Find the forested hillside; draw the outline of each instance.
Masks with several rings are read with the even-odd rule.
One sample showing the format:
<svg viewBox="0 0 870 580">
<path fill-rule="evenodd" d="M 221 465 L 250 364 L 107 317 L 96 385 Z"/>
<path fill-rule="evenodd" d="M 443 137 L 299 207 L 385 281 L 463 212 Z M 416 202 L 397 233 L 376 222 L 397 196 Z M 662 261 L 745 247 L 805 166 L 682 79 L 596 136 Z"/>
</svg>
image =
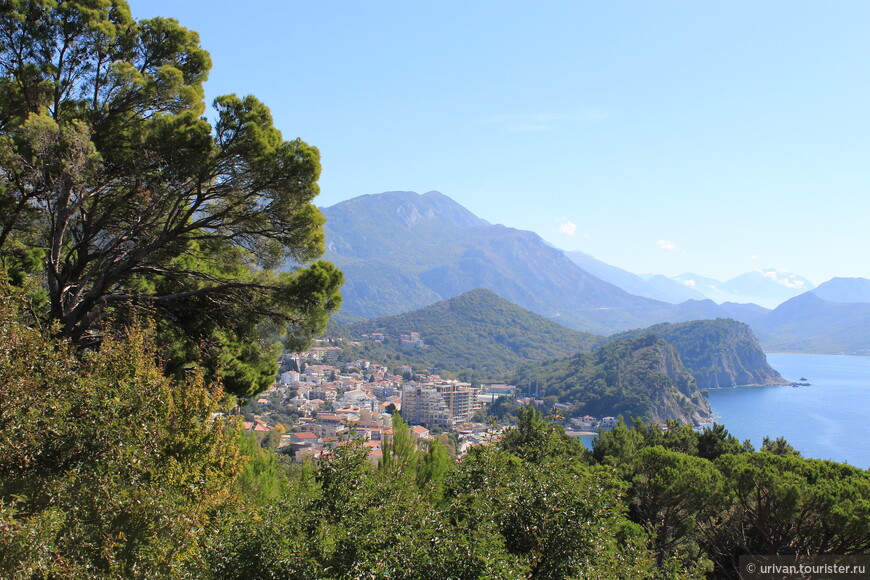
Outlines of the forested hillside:
<svg viewBox="0 0 870 580">
<path fill-rule="evenodd" d="M 354 341 L 359 341 L 362 335 L 379 332 L 385 336 L 383 343 L 366 342 L 346 347 L 349 356 L 358 356 L 384 362 L 399 362 L 421 368 L 451 372 L 470 371 L 480 380 L 503 380 L 519 365 L 532 361 L 541 361 L 588 350 L 604 341 L 603 337 L 575 331 L 510 303 L 489 290 L 477 289 L 413 312 L 348 325 L 344 328 Z M 401 345 L 401 334 L 419 333 L 423 345 L 404 349 Z"/>
<path fill-rule="evenodd" d="M 623 415 L 627 420 L 637 417 L 653 423 L 663 423 L 671 419 L 695 425 L 710 419 L 711 413 L 709 405 L 700 392 L 694 379 L 683 366 L 674 347 L 666 342 L 653 336 L 613 341 L 588 354 L 580 353 L 570 357 L 537 365 L 526 365 L 513 376 L 512 382 L 521 386 L 528 385 L 542 397 L 573 406 L 567 413 L 571 416 L 591 415 L 596 417 Z"/>
<path fill-rule="evenodd" d="M 702 320 L 671 324 L 664 323 L 615 335 L 612 339 L 653 335 L 663 339 L 675 346 L 687 370 L 695 377 L 699 388 L 731 387 L 749 385 L 782 385 L 788 383 L 767 362 L 766 357 L 757 339 L 748 325 L 729 319 Z"/>
</svg>

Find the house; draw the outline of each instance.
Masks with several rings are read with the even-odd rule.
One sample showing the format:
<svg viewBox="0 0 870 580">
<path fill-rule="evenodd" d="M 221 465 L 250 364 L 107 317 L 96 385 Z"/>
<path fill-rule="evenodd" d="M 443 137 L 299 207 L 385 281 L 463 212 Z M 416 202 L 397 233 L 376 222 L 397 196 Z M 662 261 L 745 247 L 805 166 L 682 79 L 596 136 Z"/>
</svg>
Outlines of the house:
<svg viewBox="0 0 870 580">
<path fill-rule="evenodd" d="M 280 382 L 285 385 L 290 385 L 299 382 L 300 374 L 295 371 L 287 371 L 283 373 L 282 372 Z"/>
<path fill-rule="evenodd" d="M 494 395 L 495 397 L 504 396 L 513 396 L 516 391 L 516 387 L 511 385 L 501 384 L 492 384 L 484 391 L 488 394 Z"/>
<path fill-rule="evenodd" d="M 617 425 L 617 419 L 613 417 L 605 417 L 601 419 L 600 426 L 603 429 L 611 429 Z"/>
<path fill-rule="evenodd" d="M 243 428 L 246 433 L 250 434 L 256 432 L 263 432 L 263 433 L 271 431 L 273 428 L 269 426 L 266 422 L 259 419 L 255 419 L 254 421 L 247 421 L 243 422 Z"/>
<path fill-rule="evenodd" d="M 293 443 L 297 443 L 305 445 L 312 445 L 317 443 L 319 438 L 315 433 L 308 431 L 306 432 L 299 432 L 291 434 L 292 439 Z"/>
<path fill-rule="evenodd" d="M 430 431 L 426 428 L 420 425 L 415 425 L 410 428 L 411 433 L 414 437 L 419 440 L 431 440 L 432 438 Z"/>
</svg>

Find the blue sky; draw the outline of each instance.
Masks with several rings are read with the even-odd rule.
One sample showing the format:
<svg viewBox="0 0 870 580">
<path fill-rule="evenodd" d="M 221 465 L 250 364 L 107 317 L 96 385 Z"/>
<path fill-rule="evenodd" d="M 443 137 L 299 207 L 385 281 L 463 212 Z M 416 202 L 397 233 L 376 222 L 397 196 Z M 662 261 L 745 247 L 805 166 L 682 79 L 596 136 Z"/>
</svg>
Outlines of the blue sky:
<svg viewBox="0 0 870 580">
<path fill-rule="evenodd" d="M 321 149 L 323 169 L 318 205 L 327 206 L 358 195 L 394 190 L 441 191 L 488 221 L 535 231 L 557 247 L 588 252 L 609 263 L 637 273 L 679 274 L 688 271 L 723 280 L 763 266 L 797 273 L 818 284 L 834 276 L 870 276 L 866 252 L 870 245 L 870 3 L 862 1 L 592 1 L 510 0 L 319 1 L 131 0 L 134 17 L 170 16 L 199 33 L 215 64 L 206 88 L 209 99 L 225 93 L 254 94 L 271 108 L 276 124 L 287 139 L 300 137 Z"/>
</svg>

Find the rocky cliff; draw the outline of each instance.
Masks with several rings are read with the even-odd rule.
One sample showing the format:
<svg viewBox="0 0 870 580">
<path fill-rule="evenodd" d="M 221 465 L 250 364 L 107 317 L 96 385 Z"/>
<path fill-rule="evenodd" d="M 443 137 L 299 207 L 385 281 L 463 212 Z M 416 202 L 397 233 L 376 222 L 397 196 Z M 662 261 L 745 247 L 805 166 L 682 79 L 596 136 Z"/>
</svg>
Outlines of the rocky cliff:
<svg viewBox="0 0 870 580">
<path fill-rule="evenodd" d="M 651 335 L 661 338 L 674 346 L 678 351 L 685 367 L 695 378 L 699 388 L 707 388 L 787 384 L 780 374 L 768 364 L 766 357 L 750 327 L 734 320 L 721 318 L 714 320 L 700 320 L 673 324 L 665 323 L 616 335 L 613 339 Z"/>
<path fill-rule="evenodd" d="M 533 385 L 540 398 L 555 397 L 559 402 L 573 406 L 569 412 L 574 416 L 587 414 L 599 417 L 621 415 L 627 419 L 639 417 L 649 422 L 662 423 L 671 419 L 691 424 L 698 424 L 708 421 L 711 416 L 710 406 L 701 394 L 694 378 L 685 368 L 678 352 L 672 345 L 651 335 L 634 338 L 625 338 L 613 341 L 589 354 L 580 354 L 540 365 L 522 367 L 514 378 L 515 385 Z"/>
</svg>

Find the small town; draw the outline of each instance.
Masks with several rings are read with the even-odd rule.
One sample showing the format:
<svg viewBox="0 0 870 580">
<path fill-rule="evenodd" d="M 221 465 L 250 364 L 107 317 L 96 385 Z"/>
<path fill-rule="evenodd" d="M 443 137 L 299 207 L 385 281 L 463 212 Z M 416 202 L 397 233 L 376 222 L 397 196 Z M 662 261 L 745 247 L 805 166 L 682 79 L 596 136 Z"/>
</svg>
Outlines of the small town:
<svg viewBox="0 0 870 580">
<path fill-rule="evenodd" d="M 492 421 L 483 421 L 482 406 L 501 397 L 515 397 L 519 405 L 542 405 L 544 401 L 530 397 L 518 397 L 518 387 L 505 384 L 489 384 L 476 387 L 469 383 L 432 374 L 414 374 L 410 366 L 400 366 L 392 371 L 385 366 L 365 360 L 337 363 L 336 359 L 341 350 L 338 346 L 317 346 L 303 352 L 286 354 L 282 360 L 283 371 L 273 387 L 239 408 L 246 418 L 243 425 L 246 432 L 255 436 L 266 446 L 273 448 L 299 462 L 317 458 L 347 441 L 359 441 L 368 448 L 370 462 L 377 464 L 383 455 L 383 446 L 392 440 L 393 413 L 399 412 L 408 424 L 412 438 L 421 446 L 438 436 L 455 456 L 463 456 L 471 446 L 489 443 L 504 427 Z M 571 435 L 593 435 L 616 426 L 615 417 L 600 418 L 586 416 L 565 422 L 566 430 Z M 402 340 L 422 344 L 416 332 L 410 337 Z"/>
</svg>

